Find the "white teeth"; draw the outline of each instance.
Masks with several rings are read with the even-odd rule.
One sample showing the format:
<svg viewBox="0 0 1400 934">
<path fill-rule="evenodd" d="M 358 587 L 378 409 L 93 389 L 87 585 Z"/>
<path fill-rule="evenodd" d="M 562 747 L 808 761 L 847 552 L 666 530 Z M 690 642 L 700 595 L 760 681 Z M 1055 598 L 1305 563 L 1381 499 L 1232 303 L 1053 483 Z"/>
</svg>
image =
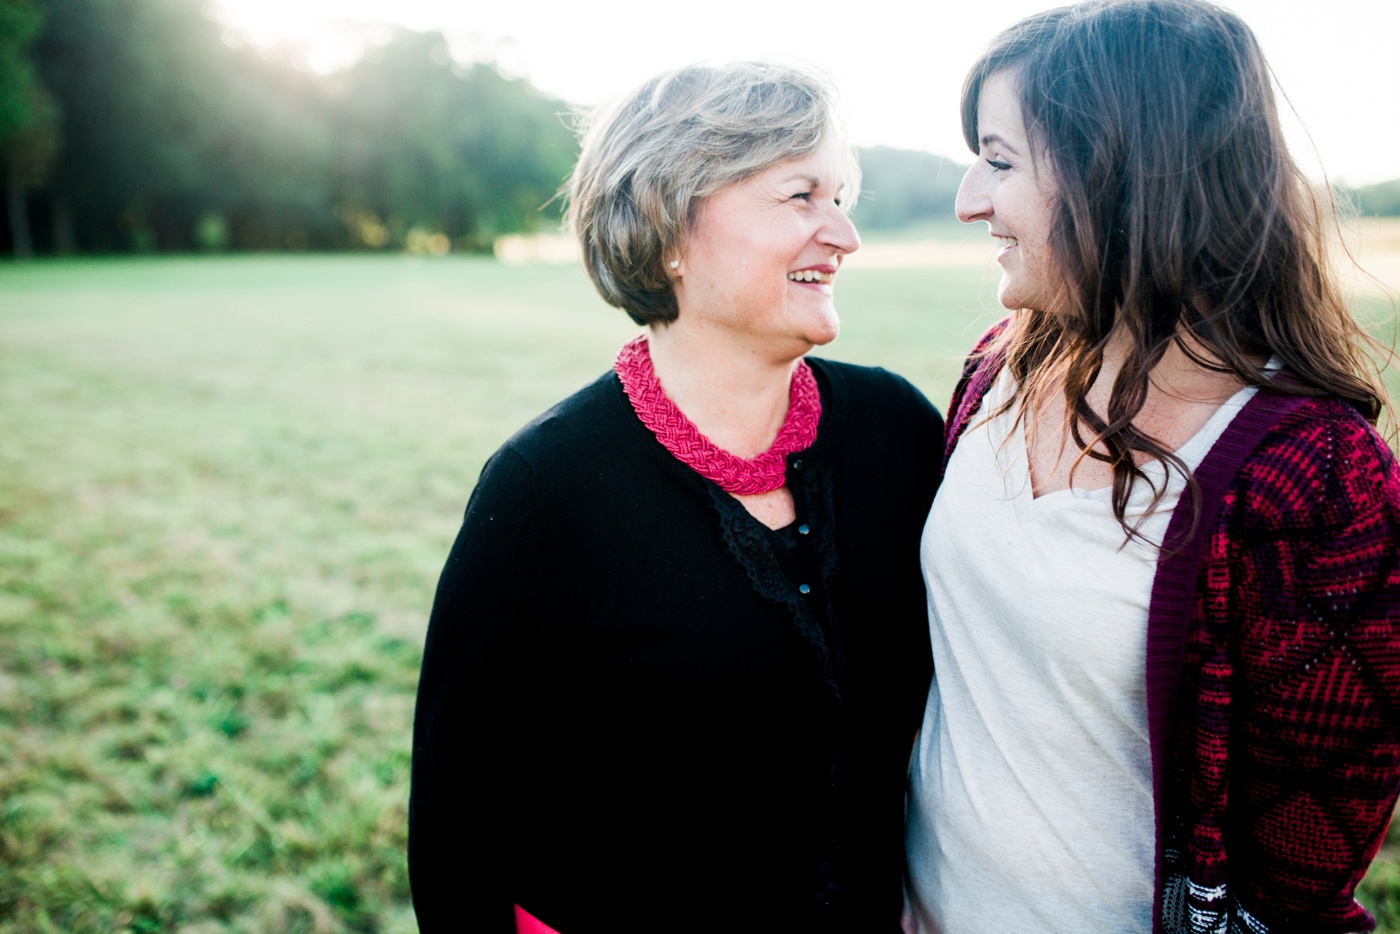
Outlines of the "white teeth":
<svg viewBox="0 0 1400 934">
<path fill-rule="evenodd" d="M 834 274 L 830 273 L 825 273 L 815 270 L 808 269 L 788 273 L 787 278 L 792 281 L 828 283 L 832 281 Z"/>
<path fill-rule="evenodd" d="M 1001 246 L 1006 247 L 1015 245 L 1017 242 L 1016 238 L 1007 236 L 993 235 L 995 240 L 999 242 Z"/>
</svg>

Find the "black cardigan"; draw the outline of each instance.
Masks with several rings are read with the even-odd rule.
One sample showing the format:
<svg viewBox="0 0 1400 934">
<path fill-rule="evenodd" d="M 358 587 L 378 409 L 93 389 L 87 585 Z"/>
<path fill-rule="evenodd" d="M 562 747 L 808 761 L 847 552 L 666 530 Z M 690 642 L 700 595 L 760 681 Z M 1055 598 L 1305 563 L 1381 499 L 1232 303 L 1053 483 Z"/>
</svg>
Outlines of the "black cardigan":
<svg viewBox="0 0 1400 934">
<path fill-rule="evenodd" d="M 513 932 L 512 902 L 566 934 L 642 931 L 892 931 L 901 905 L 903 787 L 909 749 L 922 714 L 930 673 L 925 597 L 919 565 L 919 536 L 941 472 L 941 417 L 914 387 L 886 371 L 812 359 L 824 405 L 816 443 L 787 459 L 799 533 L 792 551 L 726 493 L 670 456 L 635 416 L 616 376 L 610 372 L 524 427 L 487 462 L 440 580 L 428 631 L 415 719 L 409 849 L 410 880 L 421 931 Z"/>
</svg>

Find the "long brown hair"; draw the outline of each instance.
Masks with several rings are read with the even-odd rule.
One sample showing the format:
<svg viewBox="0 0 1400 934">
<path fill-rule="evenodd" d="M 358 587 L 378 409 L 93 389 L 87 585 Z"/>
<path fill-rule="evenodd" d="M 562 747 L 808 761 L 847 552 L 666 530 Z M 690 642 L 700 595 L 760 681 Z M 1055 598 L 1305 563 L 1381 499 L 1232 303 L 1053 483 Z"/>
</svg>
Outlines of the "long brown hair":
<svg viewBox="0 0 1400 934">
<path fill-rule="evenodd" d="M 1067 290 L 1067 308 L 1020 310 L 992 350 L 1004 353 L 1025 414 L 1063 390 L 1071 435 L 1081 454 L 1113 465 L 1113 514 L 1132 536 L 1124 515 L 1133 482 L 1151 482 L 1133 457 L 1138 454 L 1185 472 L 1185 466 L 1157 441 L 1131 425 L 1147 398 L 1149 374 L 1173 342 L 1203 368 L 1230 373 L 1261 390 L 1345 398 L 1374 423 L 1388 399 L 1369 349 L 1378 345 L 1355 323 L 1327 261 L 1328 232 L 1336 226 L 1330 194 L 1313 189 L 1290 156 L 1282 134 L 1267 64 L 1252 32 L 1236 15 L 1201 0 L 1090 0 L 1032 16 L 1000 34 L 970 71 L 962 93 L 962 124 L 967 144 L 978 153 L 977 105 L 985 79 L 1001 71 L 1013 75 L 1034 158 L 1047 160 L 1061 188 L 1049 242 Z M 1101 369 L 1104 347 L 1117 327 L 1131 336 L 1131 348 L 1115 380 L 1103 418 L 1085 400 Z M 1292 379 L 1272 381 L 1260 363 L 1273 356 Z"/>
</svg>

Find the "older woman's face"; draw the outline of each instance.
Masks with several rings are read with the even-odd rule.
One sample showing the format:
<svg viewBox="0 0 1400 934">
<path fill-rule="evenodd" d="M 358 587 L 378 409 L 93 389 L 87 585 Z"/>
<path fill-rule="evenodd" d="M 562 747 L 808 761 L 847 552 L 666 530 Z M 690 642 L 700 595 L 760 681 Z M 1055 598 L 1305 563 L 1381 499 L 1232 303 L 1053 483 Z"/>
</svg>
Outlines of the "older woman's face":
<svg viewBox="0 0 1400 934">
<path fill-rule="evenodd" d="M 979 157 L 967 171 L 957 193 L 956 214 L 965 223 L 985 221 L 1001 248 L 996 256 L 1003 272 L 997 295 L 1003 306 L 1011 310 L 1025 308 L 1053 312 L 1064 297 L 1064 283 L 1049 245 L 1052 226 L 1060 191 L 1045 160 L 1034 161 L 1012 73 L 1004 71 L 992 74 L 983 82 L 978 103 Z"/>
<path fill-rule="evenodd" d="M 841 150 L 835 140 L 802 157 L 780 163 L 716 193 L 703 201 L 678 268 L 675 290 L 682 323 L 720 328 L 794 356 L 835 339 L 840 325 L 833 301 L 833 283 L 844 256 L 857 249 L 860 241 L 853 225 L 839 206 Z"/>
</svg>

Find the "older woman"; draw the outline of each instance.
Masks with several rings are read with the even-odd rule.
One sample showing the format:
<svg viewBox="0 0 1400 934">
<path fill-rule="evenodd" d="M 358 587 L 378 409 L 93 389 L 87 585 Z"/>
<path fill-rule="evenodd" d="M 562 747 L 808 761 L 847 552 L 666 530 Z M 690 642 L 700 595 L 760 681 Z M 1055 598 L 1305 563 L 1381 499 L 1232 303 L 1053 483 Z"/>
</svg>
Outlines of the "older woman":
<svg viewBox="0 0 1400 934">
<path fill-rule="evenodd" d="M 1201 0 L 1094 0 L 1034 15 L 999 36 L 971 70 L 963 94 L 963 133 L 977 157 L 958 191 L 958 217 L 987 225 L 999 244 L 1000 302 L 1014 313 L 978 345 L 950 409 L 947 475 L 930 514 L 923 549 L 937 673 L 912 769 L 908 831 L 910 932 L 1038 931 L 1070 934 L 1359 933 L 1375 923 L 1352 896 L 1385 831 L 1400 782 L 1400 471 L 1374 424 L 1387 395 L 1325 257 L 1325 209 L 1284 146 L 1268 68 L 1251 30 L 1232 13 Z"/>
<path fill-rule="evenodd" d="M 537 922 L 566 934 L 596 931 L 892 931 L 900 915 L 902 784 L 929 674 L 924 593 L 916 559 L 921 523 L 939 477 L 941 419 L 910 384 L 885 371 L 803 358 L 838 335 L 833 283 L 859 239 L 846 214 L 858 181 L 825 86 L 807 74 L 763 64 L 684 68 L 650 81 L 591 125 L 571 184 L 569 212 L 595 285 L 647 332 L 623 346 L 611 370 L 519 431 L 486 463 L 441 579 L 428 633 L 416 716 L 409 856 L 414 902 L 422 930 L 489 932 Z"/>
</svg>

